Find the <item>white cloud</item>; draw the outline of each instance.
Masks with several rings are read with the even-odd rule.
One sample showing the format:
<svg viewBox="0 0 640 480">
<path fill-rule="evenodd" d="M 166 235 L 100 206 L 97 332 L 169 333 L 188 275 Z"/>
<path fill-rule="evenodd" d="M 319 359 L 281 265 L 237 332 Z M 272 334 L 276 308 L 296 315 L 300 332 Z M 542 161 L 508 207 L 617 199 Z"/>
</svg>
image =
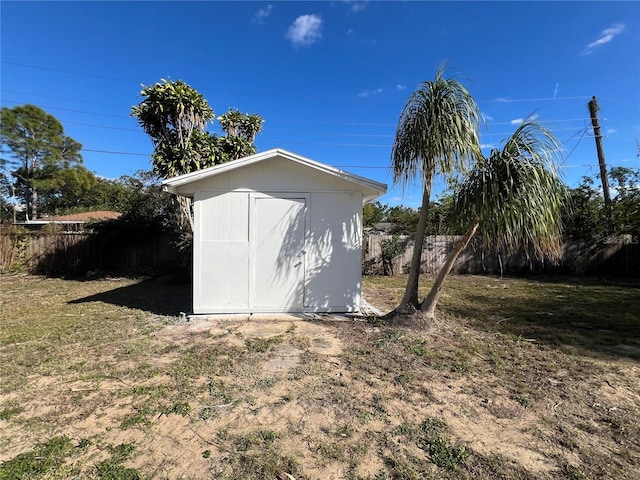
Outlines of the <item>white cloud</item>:
<svg viewBox="0 0 640 480">
<path fill-rule="evenodd" d="M 398 91 L 402 91 L 406 89 L 407 88 L 406 85 L 398 84 L 397 83 L 396 88 Z"/>
<path fill-rule="evenodd" d="M 520 125 L 526 120 L 533 121 L 537 119 L 538 117 L 538 115 L 534 114 L 535 115 L 531 115 L 525 119 L 523 118 L 519 118 L 511 120 L 510 123 L 512 125 Z"/>
<path fill-rule="evenodd" d="M 260 24 L 264 23 L 264 21 L 270 14 L 274 6 L 270 4 L 262 8 L 255 13 L 253 19 L 253 23 Z"/>
<path fill-rule="evenodd" d="M 383 89 L 381 88 L 377 88 L 379 89 L 367 90 L 363 91 L 358 94 L 358 97 L 362 98 L 366 98 L 373 95 L 377 95 L 382 93 Z"/>
<path fill-rule="evenodd" d="M 357 1 L 345 0 L 345 1 L 349 6 L 349 11 L 352 13 L 357 13 L 361 11 L 365 10 L 368 2 L 367 0 L 361 1 Z"/>
<path fill-rule="evenodd" d="M 493 149 L 494 147 L 494 145 L 492 144 L 482 144 L 480 145 L 481 149 Z"/>
<path fill-rule="evenodd" d="M 612 25 L 611 27 L 605 29 L 601 32 L 601 36 L 595 41 L 590 43 L 586 46 L 582 52 L 582 55 L 589 55 L 597 48 L 610 42 L 625 29 L 625 25 L 621 23 L 617 23 Z"/>
<path fill-rule="evenodd" d="M 322 18 L 318 15 L 313 14 L 309 15 L 302 15 L 297 18 L 289 28 L 285 38 L 290 40 L 295 47 L 302 46 L 308 46 L 320 40 L 322 36 L 321 30 L 322 24 Z"/>
<path fill-rule="evenodd" d="M 485 120 L 488 121 L 494 121 L 494 117 L 491 116 L 487 114 L 483 114 Z"/>
<path fill-rule="evenodd" d="M 510 103 L 511 101 L 510 99 L 503 97 L 499 97 L 493 100 L 499 103 Z"/>
</svg>

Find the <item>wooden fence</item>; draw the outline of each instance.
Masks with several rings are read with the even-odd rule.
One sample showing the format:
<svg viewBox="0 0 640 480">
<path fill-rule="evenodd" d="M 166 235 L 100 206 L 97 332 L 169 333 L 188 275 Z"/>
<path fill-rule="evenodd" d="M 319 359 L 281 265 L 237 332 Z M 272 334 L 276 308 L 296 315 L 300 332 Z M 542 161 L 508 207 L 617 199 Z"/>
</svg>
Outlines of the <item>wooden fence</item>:
<svg viewBox="0 0 640 480">
<path fill-rule="evenodd" d="M 162 269 L 177 265 L 180 259 L 174 245 L 176 237 L 165 234 L 122 238 L 122 236 L 105 234 L 75 234 L 71 233 L 47 234 L 20 233 L 0 234 L 0 272 L 21 271 L 53 275 L 85 275 L 90 272 L 129 274 Z"/>
<path fill-rule="evenodd" d="M 508 257 L 485 249 L 472 242 L 457 260 L 453 268 L 454 273 L 490 274 L 544 272 L 548 273 L 557 272 L 573 274 L 607 274 L 640 277 L 640 242 L 637 236 L 624 235 L 605 238 L 597 242 L 567 241 L 564 245 L 563 259 L 556 265 L 533 258 L 522 251 Z M 369 235 L 363 238 L 363 274 L 383 274 L 382 245 L 385 241 L 397 241 L 402 247 L 402 253 L 392 258 L 394 274 L 408 273 L 413 251 L 414 241 L 409 236 Z M 461 237 L 457 236 L 426 236 L 421 257 L 421 273 L 437 273 Z"/>
<path fill-rule="evenodd" d="M 128 274 L 170 268 L 184 262 L 175 248 L 176 237 L 167 234 L 123 237 L 106 234 L 4 234 L 0 234 L 0 272 L 21 271 L 54 275 L 85 275 L 89 272 L 98 272 Z M 524 251 L 506 258 L 496 253 L 482 249 L 472 243 L 459 257 L 453 269 L 455 273 L 489 274 L 543 272 L 582 273 L 640 276 L 640 243 L 637 236 L 608 237 L 596 243 L 568 242 L 564 245 L 564 257 L 560 264 L 552 265 L 527 256 Z M 403 251 L 392 260 L 394 274 L 407 273 L 413 252 L 413 240 L 406 236 L 393 237 L 389 235 L 368 235 L 363 238 L 363 274 L 383 274 L 382 242 L 392 240 L 400 243 Z M 461 237 L 457 236 L 426 236 L 421 259 L 421 272 L 436 274 Z"/>
</svg>

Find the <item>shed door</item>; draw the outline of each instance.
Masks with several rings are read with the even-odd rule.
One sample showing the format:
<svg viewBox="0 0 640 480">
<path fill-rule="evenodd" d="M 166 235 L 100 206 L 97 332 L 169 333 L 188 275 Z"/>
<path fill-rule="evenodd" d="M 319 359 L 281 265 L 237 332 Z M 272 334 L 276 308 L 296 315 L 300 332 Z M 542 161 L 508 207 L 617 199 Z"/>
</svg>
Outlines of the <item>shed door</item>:
<svg viewBox="0 0 640 480">
<path fill-rule="evenodd" d="M 302 198 L 259 198 L 255 199 L 254 215 L 255 213 L 254 304 L 255 308 L 276 309 L 283 311 L 302 311 L 304 298 L 305 256 L 304 247 L 306 223 L 305 213 L 306 200 Z"/>
</svg>

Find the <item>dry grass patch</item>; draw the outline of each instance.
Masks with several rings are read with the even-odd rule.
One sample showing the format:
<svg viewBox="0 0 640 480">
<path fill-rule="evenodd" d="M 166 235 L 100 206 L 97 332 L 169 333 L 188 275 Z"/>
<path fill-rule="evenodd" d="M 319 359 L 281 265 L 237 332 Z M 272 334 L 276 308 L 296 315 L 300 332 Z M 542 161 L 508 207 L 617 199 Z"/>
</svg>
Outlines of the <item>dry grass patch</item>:
<svg viewBox="0 0 640 480">
<path fill-rule="evenodd" d="M 452 277 L 443 294 L 439 322 L 427 331 L 387 326 L 373 318 L 368 321 L 328 317 L 314 321 L 181 322 L 177 315 L 189 302 L 188 287 L 147 280 L 116 279 L 80 282 L 24 276 L 0 278 L 2 293 L 0 428 L 0 479 L 20 471 L 32 478 L 62 478 L 371 479 L 527 479 L 636 478 L 640 467 L 640 319 L 640 285 L 636 282 L 567 278 L 500 279 L 477 276 Z M 365 298 L 381 310 L 391 309 L 402 294 L 405 278 L 366 277 L 363 281 Z"/>
</svg>

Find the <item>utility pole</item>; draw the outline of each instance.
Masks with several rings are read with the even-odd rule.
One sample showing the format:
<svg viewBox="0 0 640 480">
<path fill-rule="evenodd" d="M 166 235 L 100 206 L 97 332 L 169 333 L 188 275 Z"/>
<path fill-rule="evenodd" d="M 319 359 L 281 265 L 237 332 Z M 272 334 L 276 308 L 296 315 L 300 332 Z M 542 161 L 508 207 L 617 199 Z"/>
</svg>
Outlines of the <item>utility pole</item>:
<svg viewBox="0 0 640 480">
<path fill-rule="evenodd" d="M 599 109 L 595 95 L 593 96 L 588 105 L 591 121 L 593 128 L 599 164 L 601 181 L 602 183 L 604 200 L 607 218 L 611 226 L 611 202 L 607 172 L 604 152 L 602 144 L 602 137 L 599 124 L 598 115 Z"/>
</svg>

